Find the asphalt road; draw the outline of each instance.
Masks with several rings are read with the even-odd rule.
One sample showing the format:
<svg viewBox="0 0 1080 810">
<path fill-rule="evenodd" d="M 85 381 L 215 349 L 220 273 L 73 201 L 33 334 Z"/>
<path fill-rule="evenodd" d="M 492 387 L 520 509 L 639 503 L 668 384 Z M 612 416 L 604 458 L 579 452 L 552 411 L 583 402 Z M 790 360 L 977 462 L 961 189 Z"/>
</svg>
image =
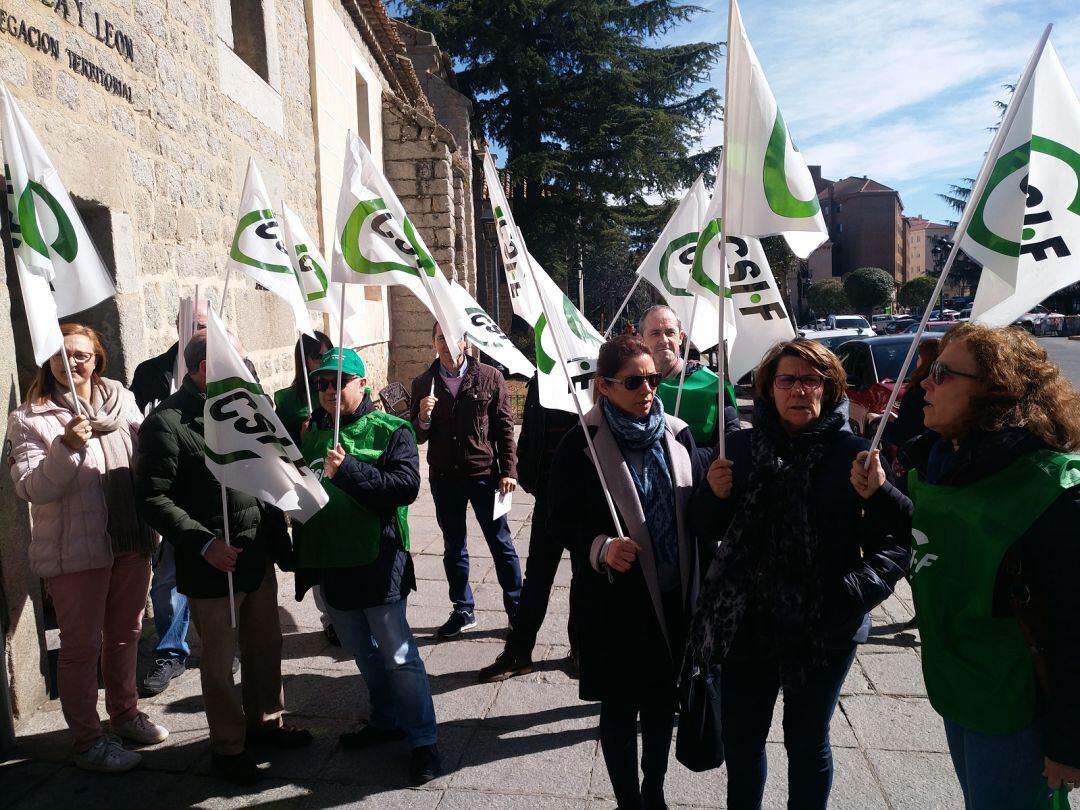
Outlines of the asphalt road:
<svg viewBox="0 0 1080 810">
<path fill-rule="evenodd" d="M 1037 341 L 1045 347 L 1052 361 L 1058 365 L 1074 386 L 1080 389 L 1080 341 L 1063 338 L 1041 338 Z"/>
</svg>

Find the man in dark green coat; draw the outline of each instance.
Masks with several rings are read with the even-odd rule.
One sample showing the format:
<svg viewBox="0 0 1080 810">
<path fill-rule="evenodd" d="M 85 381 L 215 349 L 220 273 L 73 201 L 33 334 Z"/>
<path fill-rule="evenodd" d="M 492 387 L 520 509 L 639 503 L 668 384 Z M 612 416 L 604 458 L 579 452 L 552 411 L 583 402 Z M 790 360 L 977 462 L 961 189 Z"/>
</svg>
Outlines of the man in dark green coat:
<svg viewBox="0 0 1080 810">
<path fill-rule="evenodd" d="M 281 682 L 282 639 L 277 607 L 277 582 L 270 550 L 288 542 L 282 513 L 245 494 L 227 489 L 229 544 L 225 543 L 221 487 L 205 465 L 203 415 L 206 398 L 206 338 L 203 330 L 190 340 L 183 354 L 189 371 L 177 393 L 165 398 L 141 426 L 136 474 L 136 497 L 141 516 L 175 548 L 177 589 L 186 596 L 202 643 L 200 674 L 215 771 L 231 781 L 250 785 L 260 773 L 247 748 L 261 745 L 293 749 L 311 743 L 310 732 L 283 725 L 284 699 Z M 243 702 L 233 686 L 232 661 L 238 644 L 241 658 Z M 237 627 L 231 626 L 227 573 L 232 573 Z"/>
</svg>

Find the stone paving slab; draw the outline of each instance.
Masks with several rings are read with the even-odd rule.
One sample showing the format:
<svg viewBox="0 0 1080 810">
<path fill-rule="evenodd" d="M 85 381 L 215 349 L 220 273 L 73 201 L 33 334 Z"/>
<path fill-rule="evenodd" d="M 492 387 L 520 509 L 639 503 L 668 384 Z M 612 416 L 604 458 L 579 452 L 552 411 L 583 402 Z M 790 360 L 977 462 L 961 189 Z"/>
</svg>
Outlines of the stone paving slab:
<svg viewBox="0 0 1080 810">
<path fill-rule="evenodd" d="M 141 708 L 172 731 L 167 743 L 143 750 L 144 763 L 133 773 L 113 778 L 79 771 L 69 763 L 69 738 L 57 700 L 49 703 L 17 728 L 21 759 L 0 763 L 0 807 L 53 808 L 76 801 L 79 807 L 113 810 L 182 807 L 362 808 L 436 810 L 613 810 L 615 806 L 597 737 L 598 705 L 577 700 L 577 685 L 566 669 L 570 568 L 564 556 L 534 654 L 535 672 L 497 684 L 477 684 L 475 671 L 493 661 L 503 647 L 508 626 L 490 554 L 473 518 L 469 520 L 469 543 L 478 627 L 448 641 L 432 636 L 451 610 L 442 565 L 442 543 L 427 485 L 411 510 L 412 544 L 419 585 L 407 610 L 433 688 L 445 774 L 420 790 L 408 786 L 408 747 L 401 742 L 357 752 L 341 750 L 336 737 L 368 715 L 367 691 L 352 659 L 328 642 L 311 595 L 296 603 L 292 575 L 279 574 L 279 614 L 284 635 L 282 671 L 290 722 L 313 730 L 314 745 L 302 751 L 258 753 L 267 775 L 254 789 L 235 788 L 212 777 L 197 661 L 199 640 L 192 631 L 192 666 L 161 695 L 140 702 Z M 836 771 L 830 806 L 838 808 L 953 808 L 963 805 L 946 749 L 941 722 L 927 702 L 920 672 L 918 630 L 905 626 L 912 615 L 910 588 L 902 582 L 894 596 L 874 611 L 875 628 L 846 678 L 831 731 Z M 726 773 L 723 768 L 697 775 L 677 764 L 672 745 L 666 789 L 670 808 L 723 808 L 726 803 Z M 787 801 L 787 763 L 782 734 L 783 695 L 776 706 L 767 744 L 769 770 L 764 807 L 783 808 Z M 524 563 L 534 499 L 517 492 L 509 522 Z"/>
</svg>

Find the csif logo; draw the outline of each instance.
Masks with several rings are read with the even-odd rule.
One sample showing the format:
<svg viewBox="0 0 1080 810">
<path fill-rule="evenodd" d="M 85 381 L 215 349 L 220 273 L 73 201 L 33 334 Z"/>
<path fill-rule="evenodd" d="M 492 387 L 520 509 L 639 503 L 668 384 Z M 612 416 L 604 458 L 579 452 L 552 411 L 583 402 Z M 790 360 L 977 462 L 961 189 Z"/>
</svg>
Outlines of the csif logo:
<svg viewBox="0 0 1080 810">
<path fill-rule="evenodd" d="M 1066 214 L 1080 215 L 1080 153 L 1060 143 L 1034 134 L 1030 141 L 1000 156 L 995 163 L 985 190 L 975 210 L 967 235 L 980 245 L 999 254 L 1016 258 L 1028 253 L 1037 263 L 1053 257 L 1062 258 L 1071 256 L 1071 249 L 1061 234 L 1038 237 L 1039 227 L 1055 221 L 1054 203 L 1045 199 L 1044 193 L 1030 181 L 1030 167 L 1033 154 L 1041 155 L 1063 164 L 1076 181 L 1076 190 L 1072 198 L 1058 215 Z M 1028 168 L 1016 188 L 1025 195 L 1025 207 L 1028 211 L 1023 218 L 1023 228 L 1018 242 L 999 232 L 1009 228 L 993 221 L 991 197 L 998 188 L 1009 190 L 1007 181 L 1017 173 Z"/>
<path fill-rule="evenodd" d="M 357 273 L 376 274 L 387 272 L 402 272 L 419 276 L 421 267 L 430 278 L 437 272 L 434 260 L 420 245 L 411 220 L 407 217 L 399 224 L 381 197 L 358 202 L 348 218 L 341 236 L 341 250 L 347 265 Z"/>
<path fill-rule="evenodd" d="M 11 230 L 13 247 L 18 248 L 23 244 L 46 259 L 50 258 L 50 251 L 69 263 L 76 259 L 79 249 L 77 236 L 67 211 L 50 191 L 35 181 L 29 181 L 19 197 L 12 215 Z M 35 200 L 40 200 L 52 215 L 56 228 L 56 235 L 51 242 L 47 242 L 42 225 L 39 221 Z M 29 266 L 31 272 L 39 272 L 35 267 Z M 13 189 L 8 186 L 9 195 L 13 196 Z"/>
<path fill-rule="evenodd" d="M 272 209 L 256 209 L 242 216 L 238 222 L 230 255 L 233 260 L 241 264 L 270 272 L 292 274 L 293 270 L 285 247 L 279 235 L 279 225 Z"/>
<path fill-rule="evenodd" d="M 670 242 L 660 259 L 658 271 L 662 285 L 672 296 L 687 297 L 693 295 L 682 287 L 677 286 L 671 279 L 672 271 L 676 270 L 676 277 L 681 279 L 689 277 L 692 272 L 699 236 L 699 232 L 691 232 L 678 237 Z"/>
</svg>

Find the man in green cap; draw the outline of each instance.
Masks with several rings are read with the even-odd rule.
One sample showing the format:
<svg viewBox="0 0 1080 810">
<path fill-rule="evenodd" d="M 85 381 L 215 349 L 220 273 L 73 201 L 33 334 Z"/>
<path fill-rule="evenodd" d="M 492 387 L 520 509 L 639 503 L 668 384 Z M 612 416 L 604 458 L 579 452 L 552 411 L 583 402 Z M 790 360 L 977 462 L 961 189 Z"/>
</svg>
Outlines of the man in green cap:
<svg viewBox="0 0 1080 810">
<path fill-rule="evenodd" d="M 367 372 L 357 352 L 336 347 L 327 352 L 310 375 L 320 403 L 305 426 L 301 447 L 306 462 L 321 479 L 330 503 L 304 524 L 293 525 L 297 558 L 297 601 L 314 584 L 321 585 L 326 607 L 344 649 L 354 657 L 368 687 L 371 705 L 369 721 L 357 730 L 339 735 L 342 747 L 355 749 L 406 738 L 412 750 L 410 773 L 415 784 L 424 784 L 439 775 L 440 763 L 436 743 L 436 718 L 427 674 L 406 618 L 407 595 L 417 587 L 409 547 L 407 506 L 416 499 L 420 486 L 419 455 L 410 423 L 375 409 L 363 397 Z M 337 445 L 333 444 L 335 413 L 340 407 L 340 432 Z"/>
<path fill-rule="evenodd" d="M 651 351 L 656 369 L 663 375 L 657 392 L 666 413 L 674 415 L 683 363 L 682 346 L 687 337 L 678 318 L 672 309 L 662 304 L 649 307 L 638 320 L 638 332 Z M 719 379 L 717 374 L 697 361 L 688 361 L 678 416 L 689 425 L 698 448 L 713 448 L 718 442 L 718 425 L 717 420 Z M 740 428 L 733 389 L 725 384 L 724 433 L 734 432 Z"/>
</svg>

